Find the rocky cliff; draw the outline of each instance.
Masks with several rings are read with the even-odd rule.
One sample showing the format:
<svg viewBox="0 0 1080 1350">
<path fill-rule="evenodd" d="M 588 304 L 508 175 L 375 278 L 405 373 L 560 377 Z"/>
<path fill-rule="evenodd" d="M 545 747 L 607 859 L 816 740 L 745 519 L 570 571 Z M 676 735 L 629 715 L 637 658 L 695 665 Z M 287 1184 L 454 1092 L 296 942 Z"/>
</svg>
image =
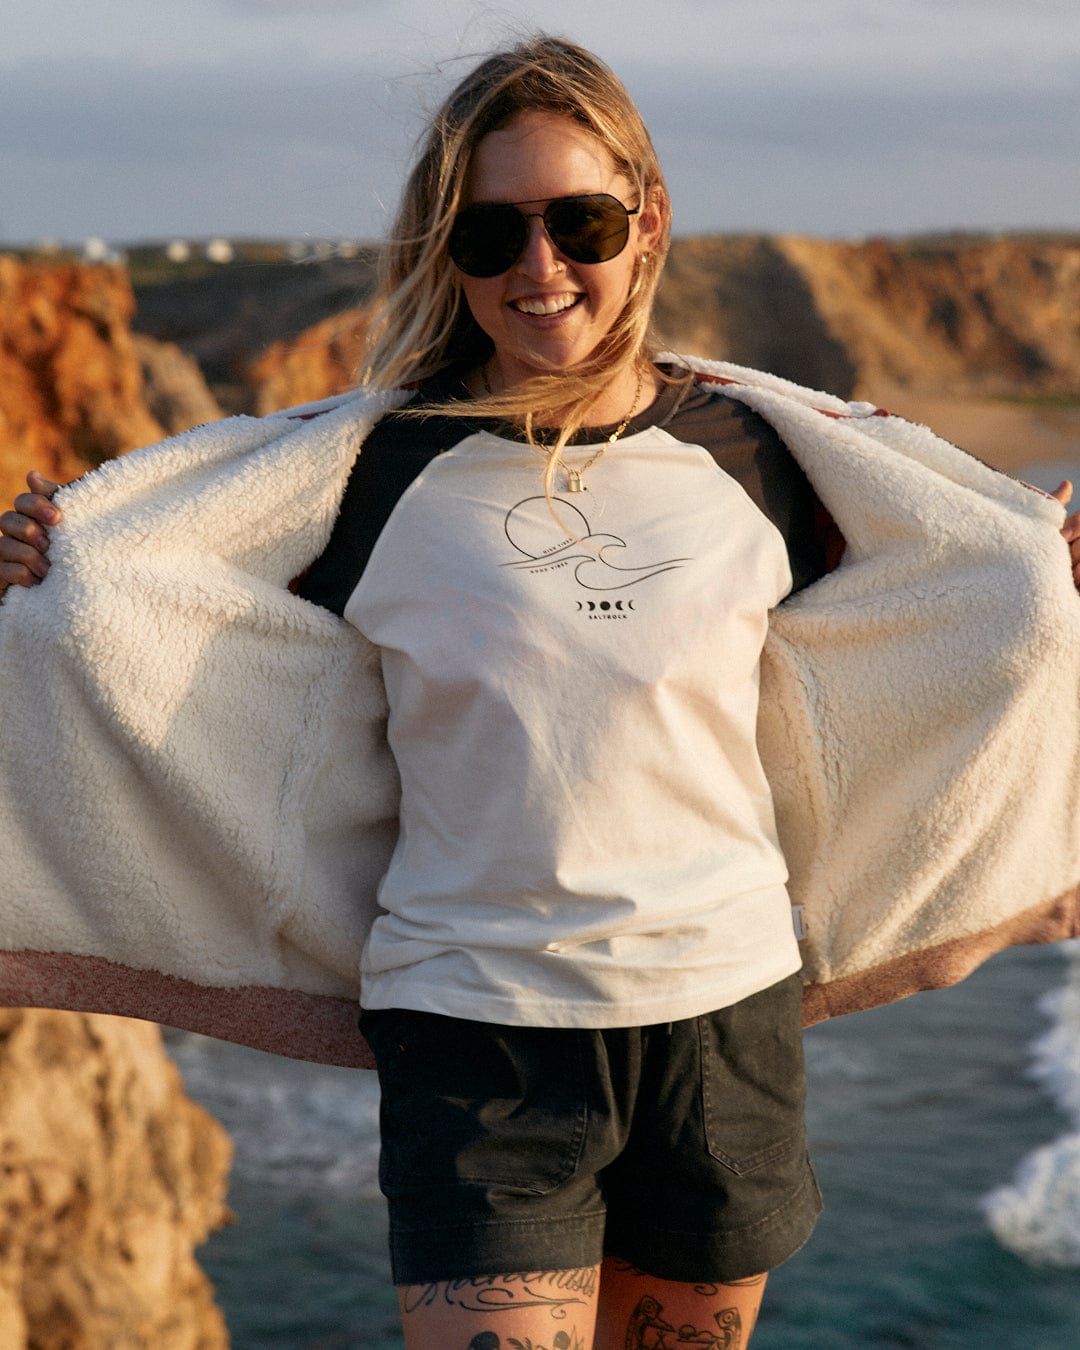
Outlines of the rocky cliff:
<svg viewBox="0 0 1080 1350">
<path fill-rule="evenodd" d="M 657 305 L 657 326 L 664 340 L 679 349 L 714 353 L 845 395 L 873 397 L 876 388 L 905 388 L 938 395 L 1030 397 L 1038 395 L 1080 395 L 1080 237 L 1053 240 L 983 239 L 841 242 L 791 237 L 747 236 L 676 241 Z"/>
<path fill-rule="evenodd" d="M 755 235 L 676 240 L 658 298 L 655 327 L 665 345 L 776 371 L 800 382 L 848 395 L 882 399 L 900 392 L 950 399 L 1080 399 L 1080 236 L 838 241 Z M 316 264 L 267 264 L 212 276 L 139 286 L 135 327 L 159 339 L 176 340 L 194 356 L 229 410 L 259 412 L 339 391 L 351 383 L 361 343 L 362 308 L 357 302 L 370 293 L 372 258 Z"/>
<path fill-rule="evenodd" d="M 295 338 L 275 341 L 255 359 L 242 368 L 252 411 L 258 416 L 318 400 L 355 387 L 362 358 L 366 318 L 362 308 L 353 308 L 312 325 Z"/>
<path fill-rule="evenodd" d="M 7 503 L 21 489 L 26 468 L 33 466 L 64 482 L 106 459 L 221 414 L 197 367 L 184 353 L 147 338 L 135 339 L 130 328 L 136 304 L 127 274 L 118 267 L 69 264 L 32 265 L 0 254 L 0 501 Z"/>
<path fill-rule="evenodd" d="M 370 250 L 354 258 L 331 258 L 318 262 L 269 262 L 257 255 L 231 266 L 210 271 L 175 269 L 172 275 L 138 273 L 135 288 L 137 308 L 134 324 L 137 332 L 161 341 L 177 343 L 194 358 L 218 400 L 227 412 L 253 412 L 260 404 L 259 386 L 268 378 L 266 371 L 257 369 L 261 355 L 273 348 L 280 352 L 300 347 L 311 353 L 312 377 L 299 376 L 301 361 L 293 359 L 289 379 L 314 386 L 320 340 L 343 340 L 343 316 L 358 310 L 371 297 L 374 281 L 374 255 Z"/>
<path fill-rule="evenodd" d="M 229 1340 L 209 1284 L 194 1258 L 194 1248 L 228 1217 L 224 1195 L 231 1148 L 223 1129 L 185 1096 L 176 1068 L 166 1057 L 157 1028 L 143 1022 L 45 1011 L 0 1010 L 0 1344 L 7 1350 L 220 1350 Z"/>
<path fill-rule="evenodd" d="M 961 400 L 1080 403 L 1080 236 L 831 241 L 781 236 L 720 236 L 675 241 L 658 299 L 655 326 L 664 345 L 769 369 L 812 386 L 880 401 L 912 416 Z M 363 307 L 372 287 L 372 256 L 318 263 L 240 265 L 136 286 L 137 310 L 126 275 L 117 267 L 27 264 L 0 255 L 0 501 L 9 501 L 30 464 L 67 479 L 103 458 L 229 411 L 259 413 L 320 398 L 351 386 L 362 346 Z M 994 417 L 965 415 L 961 426 L 973 428 L 976 452 L 999 439 L 1006 422 L 1023 438 L 1023 418 L 996 405 Z M 1040 413 L 1055 445 L 1076 442 L 1075 415 Z"/>
<path fill-rule="evenodd" d="M 925 241 L 904 245 L 879 240 L 856 244 L 783 237 L 775 242 L 780 253 L 803 276 L 814 307 L 830 337 L 844 348 L 855 373 L 860 393 L 878 385 L 907 387 L 937 394 L 970 394 L 1026 398 L 1080 394 L 1080 239 L 1040 241 L 1004 238 L 957 243 Z"/>
</svg>

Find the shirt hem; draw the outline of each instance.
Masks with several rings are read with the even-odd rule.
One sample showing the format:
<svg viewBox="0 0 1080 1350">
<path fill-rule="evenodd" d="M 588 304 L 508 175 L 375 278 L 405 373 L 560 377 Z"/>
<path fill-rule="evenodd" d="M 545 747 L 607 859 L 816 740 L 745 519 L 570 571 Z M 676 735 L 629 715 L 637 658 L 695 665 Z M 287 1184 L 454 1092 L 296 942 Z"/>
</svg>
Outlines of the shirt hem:
<svg viewBox="0 0 1080 1350">
<path fill-rule="evenodd" d="M 733 984 L 729 981 L 705 990 L 696 989 L 679 996 L 647 1000 L 639 997 L 626 1001 L 601 1000 L 568 1002 L 565 998 L 550 1002 L 483 996 L 455 989 L 426 986 L 421 989 L 410 987 L 413 982 L 382 979 L 383 993 L 363 989 L 360 1002 L 365 1010 L 402 1008 L 481 1022 L 507 1025 L 586 1029 L 599 1029 L 651 1025 L 659 1022 L 680 1021 L 731 1006 L 772 986 L 802 969 L 801 955 L 796 951 L 792 959 L 780 962 L 750 979 Z"/>
</svg>

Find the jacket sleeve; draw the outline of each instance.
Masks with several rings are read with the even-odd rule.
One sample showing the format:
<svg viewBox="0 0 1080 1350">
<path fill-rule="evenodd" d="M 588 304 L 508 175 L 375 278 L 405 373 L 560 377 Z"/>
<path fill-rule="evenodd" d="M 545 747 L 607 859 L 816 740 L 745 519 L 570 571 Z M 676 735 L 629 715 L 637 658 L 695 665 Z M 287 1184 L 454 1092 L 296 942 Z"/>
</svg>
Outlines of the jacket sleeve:
<svg viewBox="0 0 1080 1350">
<path fill-rule="evenodd" d="M 0 995 L 13 1001 L 151 1017 L 287 1053 L 341 1062 L 365 1062 L 355 1026 L 358 958 L 396 828 L 397 786 L 383 734 L 384 698 L 376 655 L 348 625 L 288 592 L 287 583 L 324 545 L 351 462 L 379 407 L 357 399 L 314 420 L 231 419 L 111 463 L 66 491 L 47 583 L 9 598 L 0 612 L 0 675 L 5 697 L 5 734 L 0 740 L 0 811 L 4 888 L 0 911 Z"/>
</svg>

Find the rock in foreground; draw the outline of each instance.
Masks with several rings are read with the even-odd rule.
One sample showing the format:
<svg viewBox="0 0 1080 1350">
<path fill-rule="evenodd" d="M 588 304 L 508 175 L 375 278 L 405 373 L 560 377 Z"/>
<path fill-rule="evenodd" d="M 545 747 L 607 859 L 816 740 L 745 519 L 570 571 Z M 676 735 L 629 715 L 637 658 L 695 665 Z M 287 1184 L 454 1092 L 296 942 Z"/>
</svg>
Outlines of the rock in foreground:
<svg viewBox="0 0 1080 1350">
<path fill-rule="evenodd" d="M 224 1196 L 232 1147 L 222 1127 L 185 1095 L 178 1071 L 165 1054 L 158 1029 L 150 1023 L 81 1014 L 3 1009 L 0 1018 L 0 1347 L 13 1350 L 221 1350 L 229 1340 L 209 1282 L 194 1259 L 194 1248 L 229 1218 Z"/>
</svg>

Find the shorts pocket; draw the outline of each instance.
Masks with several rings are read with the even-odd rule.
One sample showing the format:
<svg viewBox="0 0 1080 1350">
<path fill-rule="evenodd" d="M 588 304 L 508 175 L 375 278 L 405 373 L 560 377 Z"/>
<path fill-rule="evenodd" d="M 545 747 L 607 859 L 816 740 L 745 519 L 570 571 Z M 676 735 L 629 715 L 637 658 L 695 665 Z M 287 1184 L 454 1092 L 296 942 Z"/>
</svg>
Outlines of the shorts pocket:
<svg viewBox="0 0 1080 1350">
<path fill-rule="evenodd" d="M 383 1010 L 364 1013 L 363 1028 L 376 1058 L 382 1094 L 380 1184 L 388 1198 L 434 1187 L 474 1184 L 524 1194 L 546 1194 L 569 1180 L 577 1169 L 584 1141 L 587 1116 L 580 1032 L 551 1028 L 507 1027 L 409 1010 Z"/>
<path fill-rule="evenodd" d="M 800 1158 L 805 1152 L 805 1076 L 801 1030 L 802 977 L 796 975 L 733 1006 L 699 1019 L 703 1119 L 707 1145 L 711 1156 L 734 1173 L 743 1175 L 798 1149 Z"/>
</svg>

